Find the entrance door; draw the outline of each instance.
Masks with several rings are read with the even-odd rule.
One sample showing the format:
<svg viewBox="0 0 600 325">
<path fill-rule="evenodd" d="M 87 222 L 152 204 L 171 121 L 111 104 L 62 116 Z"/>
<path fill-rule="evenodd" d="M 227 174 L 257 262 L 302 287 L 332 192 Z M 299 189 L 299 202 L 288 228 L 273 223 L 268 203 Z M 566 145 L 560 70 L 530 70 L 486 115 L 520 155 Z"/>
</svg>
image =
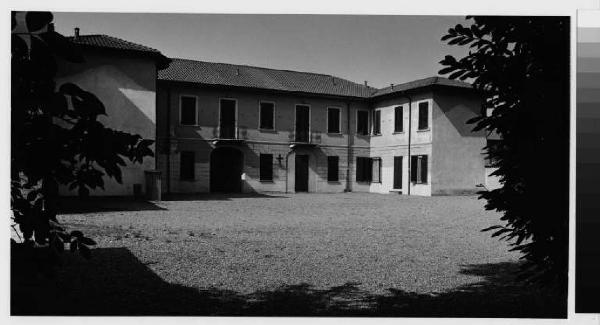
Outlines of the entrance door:
<svg viewBox="0 0 600 325">
<path fill-rule="evenodd" d="M 395 156 L 394 159 L 394 169 L 393 188 L 396 189 L 402 189 L 402 156 Z"/>
<path fill-rule="evenodd" d="M 220 138 L 227 139 L 235 139 L 236 137 L 235 127 L 236 121 L 236 101 L 229 99 L 221 99 L 220 104 Z"/>
<path fill-rule="evenodd" d="M 308 192 L 308 186 L 309 164 L 309 155 L 295 155 L 295 192 Z"/>
<path fill-rule="evenodd" d="M 310 114 L 309 110 L 310 110 L 309 106 L 303 105 L 297 105 L 296 110 L 295 141 L 298 142 L 309 142 L 309 122 Z"/>
<path fill-rule="evenodd" d="M 242 152 L 234 148 L 224 147 L 215 149 L 211 154 L 210 169 L 210 188 L 211 192 L 223 192 L 228 193 L 237 192 L 241 192 L 242 187 L 241 178 L 243 166 L 243 157 Z"/>
</svg>

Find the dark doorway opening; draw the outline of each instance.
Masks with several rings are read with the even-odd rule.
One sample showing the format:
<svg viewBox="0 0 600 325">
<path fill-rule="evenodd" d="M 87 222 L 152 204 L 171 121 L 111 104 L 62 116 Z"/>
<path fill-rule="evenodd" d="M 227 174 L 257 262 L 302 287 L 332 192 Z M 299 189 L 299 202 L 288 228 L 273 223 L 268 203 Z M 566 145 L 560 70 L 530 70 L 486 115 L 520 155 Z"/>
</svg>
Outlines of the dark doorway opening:
<svg viewBox="0 0 600 325">
<path fill-rule="evenodd" d="M 309 155 L 295 155 L 295 192 L 308 192 L 309 162 Z"/>
<path fill-rule="evenodd" d="M 310 110 L 309 106 L 303 105 L 296 105 L 296 109 L 295 142 L 309 142 L 309 124 L 310 114 L 309 110 Z"/>
<path fill-rule="evenodd" d="M 393 188 L 396 189 L 402 189 L 402 156 L 395 156 L 394 159 L 394 169 Z"/>
<path fill-rule="evenodd" d="M 243 168 L 243 155 L 240 150 L 228 147 L 213 149 L 210 162 L 210 192 L 233 193 L 239 193 L 242 189 L 241 177 Z"/>
<path fill-rule="evenodd" d="M 237 138 L 236 135 L 235 124 L 236 126 L 236 101 L 228 99 L 221 99 L 220 106 L 220 138 L 227 139 L 233 139 Z"/>
</svg>

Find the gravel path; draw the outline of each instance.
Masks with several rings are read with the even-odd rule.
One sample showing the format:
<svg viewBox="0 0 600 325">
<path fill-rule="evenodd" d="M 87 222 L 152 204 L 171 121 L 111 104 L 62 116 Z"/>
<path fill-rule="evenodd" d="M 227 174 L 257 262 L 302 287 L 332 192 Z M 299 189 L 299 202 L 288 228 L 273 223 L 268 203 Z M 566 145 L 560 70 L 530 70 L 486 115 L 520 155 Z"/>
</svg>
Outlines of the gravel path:
<svg viewBox="0 0 600 325">
<path fill-rule="evenodd" d="M 139 260 L 166 282 L 202 289 L 215 288 L 245 293 L 274 289 L 284 285 L 307 283 L 318 288 L 328 288 L 356 282 L 362 290 L 379 294 L 391 288 L 420 293 L 445 291 L 462 285 L 483 281 L 479 276 L 460 273 L 464 268 L 474 265 L 517 261 L 518 255 L 508 252 L 508 245 L 479 230 L 499 222 L 499 214 L 483 210 L 484 202 L 473 197 L 413 197 L 358 193 L 342 194 L 300 194 L 290 195 L 274 194 L 263 197 L 244 197 L 200 196 L 193 200 L 158 202 L 154 210 L 103 212 L 61 215 L 59 219 L 73 229 L 80 229 L 98 242 L 98 248 L 127 248 Z"/>
</svg>

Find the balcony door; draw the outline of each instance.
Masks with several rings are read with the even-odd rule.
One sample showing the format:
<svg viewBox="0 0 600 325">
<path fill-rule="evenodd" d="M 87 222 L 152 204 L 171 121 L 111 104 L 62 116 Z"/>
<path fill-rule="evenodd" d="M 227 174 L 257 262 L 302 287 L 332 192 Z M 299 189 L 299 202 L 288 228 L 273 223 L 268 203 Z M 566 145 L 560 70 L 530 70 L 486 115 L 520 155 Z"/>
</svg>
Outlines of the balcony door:
<svg viewBox="0 0 600 325">
<path fill-rule="evenodd" d="M 220 138 L 229 139 L 236 139 L 236 101 L 232 99 L 220 99 L 220 109 L 219 134 Z"/>
<path fill-rule="evenodd" d="M 296 105 L 295 132 L 295 141 L 300 142 L 309 142 L 310 113 L 310 107 L 306 105 Z"/>
</svg>

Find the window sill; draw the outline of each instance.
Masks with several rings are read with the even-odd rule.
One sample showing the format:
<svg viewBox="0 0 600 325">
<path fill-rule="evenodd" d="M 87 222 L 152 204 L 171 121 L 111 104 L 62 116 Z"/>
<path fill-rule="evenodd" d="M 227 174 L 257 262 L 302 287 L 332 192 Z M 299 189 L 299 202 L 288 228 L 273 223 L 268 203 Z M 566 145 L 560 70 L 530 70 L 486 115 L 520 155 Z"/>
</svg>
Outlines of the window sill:
<svg viewBox="0 0 600 325">
<path fill-rule="evenodd" d="M 344 135 L 340 132 L 327 132 L 327 135 L 330 136 L 341 136 Z"/>
<path fill-rule="evenodd" d="M 425 129 L 417 129 L 417 132 L 428 132 L 432 130 L 429 128 Z"/>
<path fill-rule="evenodd" d="M 404 134 L 404 131 L 394 131 L 393 134 Z"/>
<path fill-rule="evenodd" d="M 370 136 L 375 137 L 383 135 L 380 133 L 376 133 L 378 134 L 373 134 Z"/>
<path fill-rule="evenodd" d="M 264 133 L 277 133 L 277 130 L 273 129 L 275 128 L 271 129 L 259 128 L 259 132 Z"/>
<path fill-rule="evenodd" d="M 275 182 L 271 179 L 272 180 L 261 180 L 263 179 L 259 180 L 259 182 L 264 183 L 273 183 Z"/>
<path fill-rule="evenodd" d="M 329 180 L 326 182 L 330 183 L 335 184 L 340 184 L 342 183 L 338 180 Z"/>
<path fill-rule="evenodd" d="M 185 182 L 194 182 L 197 180 L 193 179 L 180 179 L 180 181 Z"/>
<path fill-rule="evenodd" d="M 180 127 L 198 127 L 201 125 L 197 124 L 179 124 Z"/>
</svg>

